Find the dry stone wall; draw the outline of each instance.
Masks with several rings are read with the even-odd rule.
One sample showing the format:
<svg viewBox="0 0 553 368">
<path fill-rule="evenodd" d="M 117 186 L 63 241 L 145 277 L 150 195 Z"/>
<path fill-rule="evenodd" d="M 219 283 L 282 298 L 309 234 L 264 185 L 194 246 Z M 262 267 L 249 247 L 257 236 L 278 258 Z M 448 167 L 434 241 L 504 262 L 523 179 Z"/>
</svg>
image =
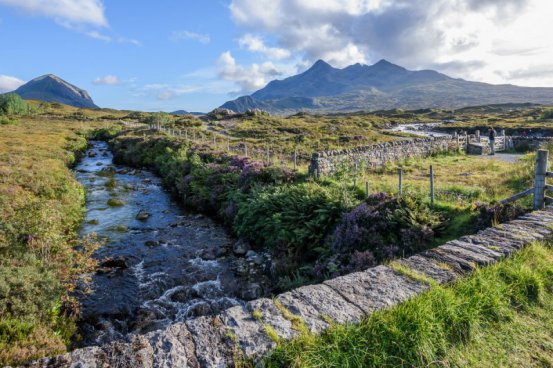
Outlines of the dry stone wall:
<svg viewBox="0 0 553 368">
<path fill-rule="evenodd" d="M 437 152 L 450 151 L 466 147 L 463 138 L 443 137 L 431 137 L 415 139 L 398 141 L 346 149 L 330 151 L 317 152 L 312 155 L 309 171 L 313 175 L 323 175 L 330 174 L 346 167 L 352 167 L 355 163 L 370 168 L 381 166 L 389 162 L 394 162 L 403 160 L 412 157 L 426 157 Z"/>
<path fill-rule="evenodd" d="M 513 148 L 517 151 L 533 151 L 538 149 L 549 143 L 553 142 L 553 137 L 531 137 L 513 136 L 512 139 Z"/>
<path fill-rule="evenodd" d="M 149 367 L 233 367 L 233 360 L 244 356 L 259 360 L 276 346 L 274 334 L 280 339 L 288 340 L 298 336 L 297 319 L 302 319 L 310 331 L 318 333 L 329 327 L 328 318 L 340 323 L 356 322 L 378 310 L 398 304 L 427 290 L 429 285 L 411 278 L 387 266 L 381 265 L 367 270 L 335 278 L 318 285 L 305 286 L 279 295 L 272 299 L 259 299 L 229 309 L 215 316 L 206 316 L 175 324 L 165 329 L 131 337 L 125 342 L 117 342 L 104 346 L 79 349 L 67 354 L 33 363 L 31 367 L 113 367 L 124 368 Z M 523 216 L 514 221 L 484 230 L 475 235 L 465 236 L 436 248 L 399 261 L 401 265 L 421 273 L 441 284 L 450 282 L 474 270 L 476 266 L 488 265 L 508 256 L 534 241 L 553 237 L 553 207 Z"/>
</svg>

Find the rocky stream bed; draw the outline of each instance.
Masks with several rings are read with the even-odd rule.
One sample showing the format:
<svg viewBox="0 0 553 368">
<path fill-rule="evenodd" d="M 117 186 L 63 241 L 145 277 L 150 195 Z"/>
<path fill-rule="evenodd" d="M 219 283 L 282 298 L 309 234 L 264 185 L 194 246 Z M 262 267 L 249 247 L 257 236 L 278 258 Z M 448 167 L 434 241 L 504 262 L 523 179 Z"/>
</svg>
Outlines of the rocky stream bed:
<svg viewBox="0 0 553 368">
<path fill-rule="evenodd" d="M 161 180 L 149 171 L 114 165 L 112 155 L 106 142 L 92 141 L 85 156 L 76 169 L 77 178 L 86 190 L 87 202 L 86 220 L 81 229 L 82 237 L 94 234 L 106 242 L 95 254 L 99 261 L 99 269 L 94 275 L 83 275 L 83 280 L 77 289 L 76 295 L 82 305 L 80 319 L 81 346 L 100 345 L 125 338 L 128 334 L 145 333 L 199 316 L 212 314 L 267 294 L 271 285 L 265 276 L 271 263 L 270 255 L 248 250 L 247 246 L 230 238 L 222 227 L 203 215 L 184 213 L 161 185 Z M 83 281 L 87 278 L 91 279 L 88 285 Z"/>
</svg>

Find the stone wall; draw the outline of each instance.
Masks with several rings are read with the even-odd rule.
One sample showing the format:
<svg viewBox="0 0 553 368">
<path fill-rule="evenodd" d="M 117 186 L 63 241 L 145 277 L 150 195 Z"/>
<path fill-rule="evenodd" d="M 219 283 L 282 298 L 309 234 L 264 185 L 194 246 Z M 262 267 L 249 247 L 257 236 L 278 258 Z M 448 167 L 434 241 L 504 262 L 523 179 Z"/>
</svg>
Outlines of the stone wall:
<svg viewBox="0 0 553 368">
<path fill-rule="evenodd" d="M 313 175 L 323 175 L 330 174 L 339 170 L 343 167 L 352 167 L 355 162 L 366 167 L 372 168 L 384 165 L 389 162 L 401 161 L 410 157 L 426 157 L 434 153 L 442 151 L 450 151 L 460 148 L 465 149 L 465 143 L 464 137 L 457 138 L 449 137 L 431 137 L 427 138 L 411 139 L 353 148 L 330 151 L 316 152 L 312 155 L 309 173 Z"/>
<path fill-rule="evenodd" d="M 475 235 L 465 236 L 438 247 L 399 261 L 402 268 L 379 266 L 326 281 L 322 284 L 306 286 L 279 295 L 272 299 L 259 299 L 226 310 L 217 315 L 200 317 L 143 335 L 130 336 L 128 340 L 109 344 L 104 346 L 79 349 L 67 354 L 33 363 L 31 367 L 116 367 L 120 368 L 143 367 L 232 367 L 235 357 L 246 356 L 258 361 L 275 347 L 277 343 L 270 337 L 274 332 L 281 339 L 287 340 L 298 336 L 299 332 L 293 328 L 291 319 L 301 318 L 312 332 L 318 333 L 329 327 L 329 318 L 339 323 L 356 322 L 378 310 L 396 305 L 429 289 L 431 285 L 409 277 L 404 267 L 419 272 L 441 284 L 450 282 L 472 272 L 476 267 L 494 263 L 516 252 L 533 241 L 549 239 L 553 236 L 553 207 L 540 211 L 533 212 L 508 223 L 484 230 Z"/>
<path fill-rule="evenodd" d="M 542 147 L 548 143 L 553 142 L 553 137 L 531 137 L 513 136 L 512 139 L 513 147 L 517 152 L 534 151 Z"/>
</svg>

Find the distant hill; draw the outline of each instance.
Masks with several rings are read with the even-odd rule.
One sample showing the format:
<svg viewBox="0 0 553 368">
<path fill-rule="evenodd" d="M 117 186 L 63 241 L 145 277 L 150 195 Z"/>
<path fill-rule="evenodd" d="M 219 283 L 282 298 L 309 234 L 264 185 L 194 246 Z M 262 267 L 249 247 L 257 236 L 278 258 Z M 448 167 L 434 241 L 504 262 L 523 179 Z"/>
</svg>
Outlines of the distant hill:
<svg viewBox="0 0 553 368">
<path fill-rule="evenodd" d="M 265 87 L 249 96 L 244 96 L 225 103 L 220 107 L 239 112 L 254 109 L 262 109 L 275 114 L 287 114 L 304 111 L 328 113 L 333 112 L 347 112 L 367 110 L 439 108 L 457 108 L 476 105 L 510 103 L 532 103 L 549 104 L 553 103 L 553 88 L 540 88 L 520 87 L 512 85 L 495 85 L 452 78 L 444 74 L 431 70 L 412 71 L 384 60 L 370 66 L 357 64 L 341 69 L 335 68 L 320 59 L 308 70 L 300 74 L 281 80 L 273 80 Z"/>
<path fill-rule="evenodd" d="M 177 110 L 172 112 L 169 114 L 176 115 L 204 115 L 204 113 L 200 112 L 189 112 L 185 110 Z"/>
<path fill-rule="evenodd" d="M 57 102 L 76 107 L 95 108 L 99 108 L 94 103 L 88 92 L 75 86 L 52 74 L 48 74 L 40 77 L 36 78 L 21 86 L 11 93 L 16 93 L 24 99 L 33 100 L 38 100 L 50 102 Z"/>
</svg>

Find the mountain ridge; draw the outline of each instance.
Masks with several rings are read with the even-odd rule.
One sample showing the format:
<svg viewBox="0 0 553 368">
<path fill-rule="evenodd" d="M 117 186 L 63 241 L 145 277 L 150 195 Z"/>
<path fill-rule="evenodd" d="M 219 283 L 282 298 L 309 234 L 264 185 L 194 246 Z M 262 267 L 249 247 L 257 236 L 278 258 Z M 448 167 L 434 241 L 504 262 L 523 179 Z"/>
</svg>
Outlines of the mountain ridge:
<svg viewBox="0 0 553 368">
<path fill-rule="evenodd" d="M 225 103 L 220 107 L 239 112 L 243 112 L 249 109 L 262 109 L 275 114 L 287 114 L 301 111 L 326 113 L 380 110 L 385 109 L 456 108 L 484 104 L 511 103 L 532 103 L 549 104 L 553 103 L 553 88 L 539 87 L 521 87 L 510 84 L 497 85 L 454 78 L 434 70 L 410 70 L 383 59 L 372 65 L 354 64 L 341 69 L 335 68 L 320 59 L 304 72 L 281 80 L 273 80 L 263 88 L 247 96 L 243 96 Z"/>
<path fill-rule="evenodd" d="M 31 80 L 10 93 L 18 94 L 21 98 L 31 100 L 39 100 L 49 102 L 56 102 L 80 108 L 98 108 L 86 90 L 84 90 L 72 84 L 53 74 L 46 74 Z"/>
</svg>

